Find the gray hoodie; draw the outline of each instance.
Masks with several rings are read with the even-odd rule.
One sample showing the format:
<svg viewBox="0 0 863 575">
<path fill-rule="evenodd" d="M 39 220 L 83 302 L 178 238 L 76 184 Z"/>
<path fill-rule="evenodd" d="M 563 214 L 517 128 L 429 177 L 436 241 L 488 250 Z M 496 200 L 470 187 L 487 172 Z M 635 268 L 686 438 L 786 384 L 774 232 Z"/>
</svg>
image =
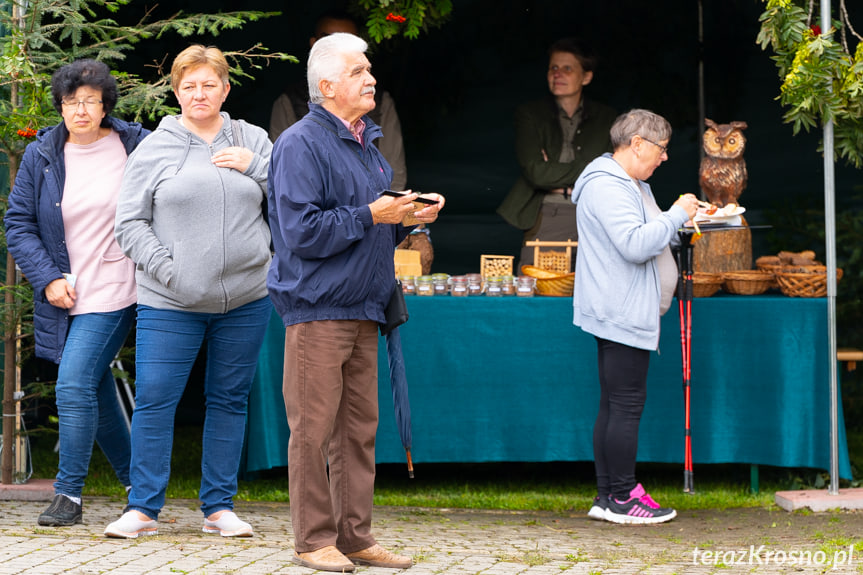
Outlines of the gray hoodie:
<svg viewBox="0 0 863 575">
<path fill-rule="evenodd" d="M 669 244 L 678 242 L 676 231 L 690 218 L 682 207 L 674 206 L 648 222 L 640 187 L 652 198 L 650 186 L 642 180 L 637 184 L 608 153 L 590 162 L 573 187 L 572 201 L 577 204 L 577 223 L 579 239 L 573 300 L 574 310 L 574 324 L 593 335 L 640 349 L 656 350 L 659 342 L 661 286 L 656 258 Z"/>
<path fill-rule="evenodd" d="M 138 303 L 156 308 L 209 313 L 223 313 L 267 296 L 266 277 L 270 261 L 270 233 L 261 207 L 267 192 L 267 174 L 272 145 L 263 129 L 241 121 L 243 146 L 254 152 L 254 157 L 245 174 L 229 168 L 218 168 L 210 160 L 214 152 L 233 145 L 230 116 L 222 111 L 223 126 L 210 145 L 188 130 L 173 116 L 163 118 L 157 130 L 145 139 L 129 157 L 121 186 L 115 223 L 116 239 L 126 255 L 136 263 Z"/>
</svg>

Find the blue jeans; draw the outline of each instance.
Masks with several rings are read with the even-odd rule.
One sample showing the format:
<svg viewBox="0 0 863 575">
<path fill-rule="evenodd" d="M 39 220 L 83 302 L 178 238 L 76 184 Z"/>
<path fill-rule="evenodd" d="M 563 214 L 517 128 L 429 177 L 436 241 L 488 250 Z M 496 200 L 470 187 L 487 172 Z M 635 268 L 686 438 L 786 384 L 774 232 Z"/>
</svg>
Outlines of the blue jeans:
<svg viewBox="0 0 863 575">
<path fill-rule="evenodd" d="M 127 337 L 135 315 L 135 305 L 114 312 L 84 314 L 73 316 L 60 363 L 55 391 L 59 420 L 59 436 L 60 448 L 59 467 L 54 487 L 56 493 L 80 498 L 88 471 L 94 440 L 98 443 L 122 484 L 129 486 L 130 438 L 125 416 L 117 395 L 115 381 L 110 365 Z"/>
<path fill-rule="evenodd" d="M 256 370 L 258 357 L 272 309 L 269 298 L 265 297 L 225 313 L 202 313 L 160 309 L 138 305 L 136 356 L 136 406 L 132 420 L 131 490 L 126 510 L 136 510 L 155 520 L 164 504 L 169 480 L 175 413 L 202 342 L 207 341 L 204 391 L 206 412 L 203 431 L 200 497 L 205 517 L 220 510 L 233 508 L 233 497 L 237 490 L 237 477 L 243 444 L 248 396 Z"/>
</svg>

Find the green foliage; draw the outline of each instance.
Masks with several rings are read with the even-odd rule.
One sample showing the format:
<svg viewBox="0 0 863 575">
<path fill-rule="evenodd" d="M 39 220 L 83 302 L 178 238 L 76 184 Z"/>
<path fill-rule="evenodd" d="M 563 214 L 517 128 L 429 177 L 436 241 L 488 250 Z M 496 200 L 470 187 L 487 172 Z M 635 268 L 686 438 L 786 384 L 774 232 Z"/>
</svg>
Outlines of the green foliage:
<svg viewBox="0 0 863 575">
<path fill-rule="evenodd" d="M 31 136 L 21 135 L 20 130 L 36 129 L 57 123 L 60 119 L 50 102 L 50 76 L 56 69 L 77 59 L 92 58 L 117 67 L 140 41 L 175 33 L 182 37 L 199 36 L 217 36 L 223 31 L 241 28 L 244 24 L 277 15 L 277 12 L 241 11 L 226 13 L 185 15 L 181 11 L 163 20 L 150 21 L 150 10 L 134 25 L 121 25 L 113 18 L 132 0 L 13 0 L 0 4 L 5 8 L 17 6 L 22 15 L 16 20 L 11 10 L 0 8 L 0 25 L 8 34 L 0 38 L 0 152 L 19 158 Z M 158 62 L 154 67 L 155 78 L 147 79 L 128 73 L 116 72 L 121 98 L 114 113 L 132 120 L 154 119 L 177 110 L 167 103 L 170 93 L 169 77 Z M 232 81 L 252 77 L 246 70 L 255 69 L 272 60 L 298 60 L 283 53 L 271 53 L 258 44 L 242 52 L 225 52 L 231 67 Z"/>
<path fill-rule="evenodd" d="M 863 42 L 858 42 L 855 50 L 850 51 L 845 42 L 838 39 L 836 34 L 844 28 L 852 29 L 845 18 L 847 13 L 840 4 L 843 20 L 834 21 L 830 30 L 822 31 L 816 26 L 809 26 L 810 16 L 795 0 L 763 0 L 767 6 L 760 18 L 761 27 L 757 40 L 763 50 L 772 49 L 781 82 L 779 100 L 786 109 L 784 121 L 791 124 L 794 133 L 820 127 L 829 120 L 834 123 L 834 155 L 857 168 L 863 167 Z"/>
<path fill-rule="evenodd" d="M 8 161 L 8 185 L 0 182 L 0 219 L 5 212 L 6 196 L 11 189 L 25 149 L 40 128 L 57 124 L 61 119 L 51 103 L 50 84 L 52 72 L 76 59 L 93 58 L 116 68 L 138 43 L 172 33 L 182 36 L 217 36 L 221 31 L 241 28 L 244 24 L 279 14 L 275 12 L 241 11 L 227 13 L 186 15 L 179 12 L 166 19 L 150 21 L 151 9 L 134 25 L 121 25 L 114 17 L 132 0 L 0 0 L 0 108 L 0 160 Z M 178 110 L 167 103 L 171 93 L 168 75 L 157 62 L 153 67 L 155 78 L 149 79 L 116 70 L 120 99 L 113 113 L 138 122 L 144 118 L 152 120 Z M 32 351 L 32 325 L 33 293 L 28 283 L 17 281 L 9 263 L 5 281 L 0 282 L 0 323 L 7 353 L 12 353 L 20 346 L 20 358 L 26 358 Z M 233 82 L 238 83 L 241 78 L 252 78 L 250 72 L 273 60 L 298 60 L 283 53 L 270 53 L 260 43 L 245 50 L 224 53 L 231 66 L 230 74 Z M 27 386 L 25 400 L 50 396 L 50 388 L 33 384 Z M 16 383 L 16 374 L 4 373 L 4 386 Z M 0 226 L 0 248 L 5 252 L 5 234 Z"/>
<path fill-rule="evenodd" d="M 375 42 L 379 43 L 383 40 L 399 36 L 403 36 L 409 39 L 417 39 L 421 32 L 425 32 L 434 27 L 440 27 L 449 17 L 453 8 L 451 0 L 358 0 L 358 7 L 366 21 L 369 37 Z"/>
</svg>

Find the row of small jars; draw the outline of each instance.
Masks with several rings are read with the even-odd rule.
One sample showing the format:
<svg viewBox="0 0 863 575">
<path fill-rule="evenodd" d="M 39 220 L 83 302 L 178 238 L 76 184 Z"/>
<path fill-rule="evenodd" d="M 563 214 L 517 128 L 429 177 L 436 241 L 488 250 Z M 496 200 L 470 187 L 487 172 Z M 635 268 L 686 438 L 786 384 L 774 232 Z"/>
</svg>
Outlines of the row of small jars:
<svg viewBox="0 0 863 575">
<path fill-rule="evenodd" d="M 405 275 L 399 277 L 404 294 L 424 296 L 445 295 L 451 295 L 455 297 L 485 295 L 490 297 L 501 296 L 512 296 L 531 297 L 535 294 L 536 278 L 529 276 L 498 276 L 486 278 L 484 282 L 482 275 L 477 273 L 453 276 L 443 273 L 417 276 Z"/>
</svg>

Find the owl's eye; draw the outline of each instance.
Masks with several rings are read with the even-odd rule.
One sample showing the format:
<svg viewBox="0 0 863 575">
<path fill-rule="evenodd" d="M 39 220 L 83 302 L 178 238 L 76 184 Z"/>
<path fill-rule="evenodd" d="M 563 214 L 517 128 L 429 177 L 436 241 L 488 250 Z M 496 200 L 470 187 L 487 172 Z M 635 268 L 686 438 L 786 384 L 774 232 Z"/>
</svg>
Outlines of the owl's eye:
<svg viewBox="0 0 863 575">
<path fill-rule="evenodd" d="M 729 144 L 736 144 L 736 139 L 734 138 L 730 138 L 729 140 Z"/>
<path fill-rule="evenodd" d="M 716 136 L 715 141 L 717 144 L 721 144 L 721 138 Z"/>
</svg>

